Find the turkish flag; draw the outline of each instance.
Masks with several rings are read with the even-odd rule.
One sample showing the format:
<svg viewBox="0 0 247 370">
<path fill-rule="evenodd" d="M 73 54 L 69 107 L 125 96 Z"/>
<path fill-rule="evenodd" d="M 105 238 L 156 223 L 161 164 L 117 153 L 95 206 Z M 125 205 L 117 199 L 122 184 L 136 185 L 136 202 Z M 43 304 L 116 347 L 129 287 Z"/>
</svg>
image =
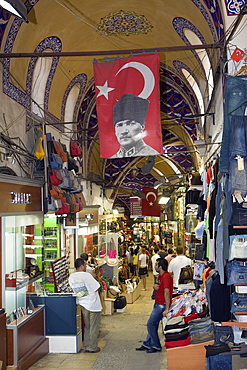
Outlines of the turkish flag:
<svg viewBox="0 0 247 370">
<path fill-rule="evenodd" d="M 231 60 L 232 59 L 237 62 L 239 62 L 245 55 L 245 51 L 237 47 L 236 47 L 231 56 Z"/>
<path fill-rule="evenodd" d="M 142 191 L 146 196 L 145 200 L 143 197 L 142 202 L 142 214 L 143 216 L 147 216 L 160 217 L 160 206 L 158 202 L 158 193 L 157 189 L 145 187 L 142 190 Z"/>
<path fill-rule="evenodd" d="M 100 158 L 110 158 L 115 156 L 121 148 L 120 144 L 116 135 L 115 126 L 116 122 L 127 120 L 142 123 L 144 128 L 141 134 L 142 141 L 146 148 L 151 148 L 149 153 L 145 154 L 141 151 L 134 153 L 130 150 L 122 153 L 121 157 L 145 155 L 152 155 L 163 154 L 162 135 L 160 113 L 160 91 L 159 86 L 160 82 L 159 73 L 160 61 L 159 54 L 140 54 L 121 59 L 114 59 L 98 60 L 94 61 L 94 73 L 96 97 L 96 107 L 99 131 L 100 149 Z"/>
</svg>

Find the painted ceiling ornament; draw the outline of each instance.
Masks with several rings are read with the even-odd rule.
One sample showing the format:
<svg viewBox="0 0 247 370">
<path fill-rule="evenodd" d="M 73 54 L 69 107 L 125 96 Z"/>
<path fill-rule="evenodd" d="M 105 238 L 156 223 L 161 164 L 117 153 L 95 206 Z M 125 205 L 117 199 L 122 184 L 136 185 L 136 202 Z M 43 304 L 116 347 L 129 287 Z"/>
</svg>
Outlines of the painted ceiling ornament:
<svg viewBox="0 0 247 370">
<path fill-rule="evenodd" d="M 105 17 L 100 19 L 101 20 L 98 26 L 98 30 L 103 33 L 107 35 L 125 35 L 127 36 L 135 34 L 135 35 L 148 33 L 153 27 L 150 21 L 148 21 L 144 15 L 137 14 L 134 12 L 121 10 L 115 13 L 111 13 Z"/>
<path fill-rule="evenodd" d="M 227 11 L 228 15 L 238 15 L 241 11 L 245 3 L 245 1 L 243 0 L 226 0 Z"/>
</svg>

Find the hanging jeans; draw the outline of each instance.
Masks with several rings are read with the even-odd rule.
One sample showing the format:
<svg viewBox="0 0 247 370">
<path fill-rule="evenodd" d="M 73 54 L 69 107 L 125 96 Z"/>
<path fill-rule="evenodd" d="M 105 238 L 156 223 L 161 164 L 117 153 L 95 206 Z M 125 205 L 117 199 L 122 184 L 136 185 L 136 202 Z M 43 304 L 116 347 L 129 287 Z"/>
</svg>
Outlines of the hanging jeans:
<svg viewBox="0 0 247 370">
<path fill-rule="evenodd" d="M 243 116 L 233 116 L 231 123 L 231 134 L 229 158 L 230 158 L 229 169 L 229 189 L 233 195 L 235 190 L 241 191 L 245 195 L 247 188 L 247 162 L 246 139 L 246 127 L 247 117 Z M 238 157 L 241 157 L 244 163 L 244 166 L 241 170 L 238 165 Z"/>
<path fill-rule="evenodd" d="M 245 108 L 247 104 L 247 75 L 242 75 L 240 76 L 228 76 L 226 79 L 226 85 L 224 97 L 225 98 L 224 109 L 224 122 L 223 129 L 222 142 L 220 154 L 220 160 L 219 164 L 221 173 L 229 174 L 229 164 L 230 150 L 232 117 L 236 115 L 239 116 L 244 116 Z"/>
<path fill-rule="evenodd" d="M 227 285 L 240 284 L 247 284 L 247 259 L 246 261 L 242 261 L 234 260 L 232 261 L 227 263 Z"/>
</svg>

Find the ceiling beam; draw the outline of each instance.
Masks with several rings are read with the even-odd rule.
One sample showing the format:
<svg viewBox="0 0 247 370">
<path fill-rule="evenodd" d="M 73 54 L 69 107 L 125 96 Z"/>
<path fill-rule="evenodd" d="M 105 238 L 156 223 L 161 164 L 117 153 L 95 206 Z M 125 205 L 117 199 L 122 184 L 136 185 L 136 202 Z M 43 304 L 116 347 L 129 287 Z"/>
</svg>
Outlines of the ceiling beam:
<svg viewBox="0 0 247 370">
<path fill-rule="evenodd" d="M 91 56 L 118 55 L 122 54 L 143 53 L 167 52 L 174 51 L 182 51 L 200 49 L 213 49 L 222 48 L 222 43 L 214 43 L 212 44 L 186 45 L 166 47 L 149 48 L 135 49 L 117 50 L 99 51 L 90 51 L 64 52 L 30 52 L 26 53 L 22 52 L 16 53 L 0 53 L 0 58 L 19 58 L 42 57 L 60 57 Z"/>
</svg>

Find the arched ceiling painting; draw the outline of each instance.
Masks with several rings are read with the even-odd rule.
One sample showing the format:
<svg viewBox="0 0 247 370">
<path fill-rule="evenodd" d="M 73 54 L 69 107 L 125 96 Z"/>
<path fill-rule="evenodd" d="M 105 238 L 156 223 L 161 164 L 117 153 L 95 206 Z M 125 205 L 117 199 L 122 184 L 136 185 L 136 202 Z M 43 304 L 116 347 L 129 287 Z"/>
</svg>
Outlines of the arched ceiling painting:
<svg viewBox="0 0 247 370">
<path fill-rule="evenodd" d="M 218 0 L 177 0 L 172 2 L 167 0 L 140 1 L 136 0 L 117 1 L 85 0 L 29 0 L 24 2 L 28 9 L 29 24 L 26 24 L 0 10 L 0 19 L 1 53 L 17 53 L 50 52 L 57 53 L 52 57 L 43 94 L 43 108 L 46 122 L 62 122 L 67 120 L 66 111 L 71 90 L 76 87 L 78 91 L 73 101 L 73 113 L 70 120 L 77 123 L 78 137 L 85 149 L 82 161 L 84 178 L 94 181 L 109 191 L 109 196 L 124 204 L 132 189 L 140 190 L 144 186 L 151 186 L 164 175 L 170 185 L 178 184 L 189 171 L 198 169 L 198 156 L 194 143 L 197 138 L 202 138 L 204 117 L 202 113 L 207 112 L 213 81 L 209 82 L 209 75 L 214 76 L 220 52 L 217 48 L 190 50 L 192 44 L 217 44 L 223 35 L 224 29 L 221 6 Z M 142 50 L 168 48 L 160 51 L 160 86 L 161 118 L 164 154 L 156 157 L 154 166 L 148 174 L 143 173 L 142 168 L 148 157 L 112 159 L 100 159 L 97 117 L 95 105 L 95 93 L 93 73 L 93 62 L 94 56 L 89 53 L 96 51 L 95 58 L 99 59 L 108 56 L 103 53 L 110 50 L 117 56 L 119 51 L 130 50 Z M 32 112 L 31 91 L 38 58 L 34 56 L 27 58 L 3 58 L 3 92 L 26 108 L 28 117 Z M 60 56 L 59 52 L 74 52 L 74 56 Z M 82 56 L 75 54 L 83 51 L 89 54 Z M 120 58 L 130 54 L 121 52 Z M 198 90 L 201 94 L 201 102 L 198 96 Z"/>
</svg>

